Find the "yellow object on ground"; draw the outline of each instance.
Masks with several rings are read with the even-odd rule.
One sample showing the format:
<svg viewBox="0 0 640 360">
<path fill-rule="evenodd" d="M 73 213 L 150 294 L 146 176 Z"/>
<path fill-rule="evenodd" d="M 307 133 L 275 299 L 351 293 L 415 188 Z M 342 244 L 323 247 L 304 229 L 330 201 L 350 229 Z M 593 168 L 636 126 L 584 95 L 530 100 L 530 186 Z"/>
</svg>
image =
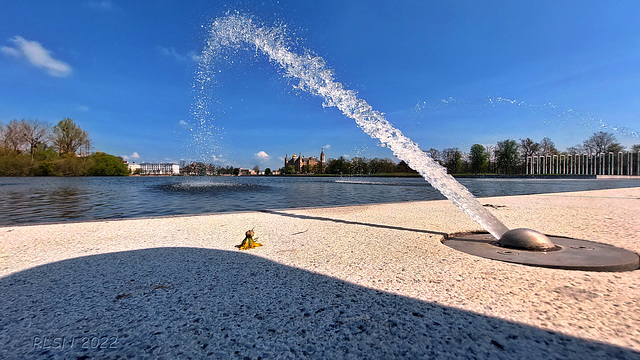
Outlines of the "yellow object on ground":
<svg viewBox="0 0 640 360">
<path fill-rule="evenodd" d="M 246 250 L 261 246 L 263 245 L 259 243 L 254 240 L 253 237 L 255 234 L 252 230 L 248 230 L 245 235 L 247 236 L 245 238 L 240 245 L 235 245 L 241 250 Z"/>
</svg>

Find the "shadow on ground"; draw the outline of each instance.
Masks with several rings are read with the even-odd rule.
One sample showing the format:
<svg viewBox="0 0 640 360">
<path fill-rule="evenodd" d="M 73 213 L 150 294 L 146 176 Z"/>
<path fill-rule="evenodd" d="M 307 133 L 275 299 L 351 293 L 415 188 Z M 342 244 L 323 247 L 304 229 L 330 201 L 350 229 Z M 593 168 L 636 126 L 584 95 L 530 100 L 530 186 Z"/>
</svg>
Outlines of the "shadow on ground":
<svg viewBox="0 0 640 360">
<path fill-rule="evenodd" d="M 336 279 L 280 264 L 242 252 L 192 248 L 156 248 L 89 256 L 52 263 L 0 278 L 0 312 L 0 359 L 45 358 L 213 358 L 290 359 L 307 358 L 330 359 L 359 358 L 495 358 L 499 359 L 534 358 L 538 359 L 561 358 L 640 358 L 640 353 L 627 349 L 585 340 L 358 286 Z"/>
<path fill-rule="evenodd" d="M 378 224 L 347 220 L 326 217 L 297 214 L 288 213 L 283 211 L 271 210 L 257 210 L 259 212 L 294 218 L 300 219 L 311 220 L 327 221 L 341 224 L 366 226 L 378 228 L 395 230 L 408 231 L 430 234 L 443 236 L 445 239 L 448 238 L 449 234 L 442 232 L 420 229 L 402 227 L 390 225 Z"/>
</svg>

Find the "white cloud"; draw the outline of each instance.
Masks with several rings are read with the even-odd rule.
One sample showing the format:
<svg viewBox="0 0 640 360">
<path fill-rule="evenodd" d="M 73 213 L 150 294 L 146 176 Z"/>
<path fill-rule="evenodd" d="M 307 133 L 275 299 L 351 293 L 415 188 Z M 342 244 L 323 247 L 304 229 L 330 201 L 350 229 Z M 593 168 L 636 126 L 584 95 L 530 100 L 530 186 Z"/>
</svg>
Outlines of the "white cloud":
<svg viewBox="0 0 640 360">
<path fill-rule="evenodd" d="M 182 120 L 180 120 L 179 123 L 179 125 L 183 126 L 187 126 L 188 124 L 186 121 Z"/>
<path fill-rule="evenodd" d="M 62 61 L 54 59 L 51 55 L 49 50 L 45 49 L 41 44 L 35 41 L 29 41 L 20 36 L 16 36 L 10 40 L 14 45 L 14 47 L 10 47 L 6 46 L 0 47 L 0 51 L 6 55 L 27 60 L 32 65 L 38 68 L 45 69 L 50 76 L 63 77 L 70 75 L 72 71 L 72 69 L 70 65 Z"/>
<path fill-rule="evenodd" d="M 265 151 L 261 151 L 253 155 L 258 159 L 264 161 L 268 160 L 270 157 Z"/>
<path fill-rule="evenodd" d="M 158 46 L 157 48 L 160 53 L 165 56 L 170 57 L 180 62 L 185 62 L 192 61 L 197 62 L 200 60 L 200 56 L 195 53 L 196 52 L 191 51 L 184 55 L 180 53 L 173 47 L 168 48 L 166 47 Z"/>
<path fill-rule="evenodd" d="M 323 146 L 325 147 L 323 148 L 328 149 L 332 147 L 330 146 L 332 145 L 328 144 Z"/>
<path fill-rule="evenodd" d="M 88 106 L 84 105 L 78 105 L 76 108 L 77 111 L 83 112 L 87 112 L 91 109 Z"/>
<path fill-rule="evenodd" d="M 4 46 L 2 47 L 0 47 L 0 50 L 6 55 L 7 55 L 15 57 L 19 57 L 20 55 L 20 53 L 17 49 Z"/>
<path fill-rule="evenodd" d="M 128 156 L 126 155 L 122 156 L 123 159 L 127 161 L 132 160 L 136 160 L 140 158 L 140 156 L 137 152 L 133 152 L 132 154 Z"/>
<path fill-rule="evenodd" d="M 342 156 L 346 159 L 350 159 L 350 155 L 346 154 L 345 154 Z"/>
</svg>

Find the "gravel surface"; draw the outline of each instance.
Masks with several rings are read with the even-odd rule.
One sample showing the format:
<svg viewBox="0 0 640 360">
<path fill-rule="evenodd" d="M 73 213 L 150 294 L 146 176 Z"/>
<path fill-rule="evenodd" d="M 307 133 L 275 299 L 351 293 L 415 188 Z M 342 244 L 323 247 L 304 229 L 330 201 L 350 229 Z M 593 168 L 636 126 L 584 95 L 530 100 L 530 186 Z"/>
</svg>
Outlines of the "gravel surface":
<svg viewBox="0 0 640 360">
<path fill-rule="evenodd" d="M 444 234 L 481 230 L 447 201 L 434 201 L 295 210 L 232 213 L 196 216 L 0 227 L 0 359 L 51 358 L 166 358 L 311 359 L 470 358 L 525 358 L 640 359 L 640 271 L 608 273 L 545 269 L 484 259 L 459 252 L 441 244 Z M 602 242 L 640 252 L 640 188 L 479 199 L 510 228 L 529 227 L 545 233 Z M 262 247 L 246 251 L 237 250 L 246 230 L 253 228 Z"/>
</svg>

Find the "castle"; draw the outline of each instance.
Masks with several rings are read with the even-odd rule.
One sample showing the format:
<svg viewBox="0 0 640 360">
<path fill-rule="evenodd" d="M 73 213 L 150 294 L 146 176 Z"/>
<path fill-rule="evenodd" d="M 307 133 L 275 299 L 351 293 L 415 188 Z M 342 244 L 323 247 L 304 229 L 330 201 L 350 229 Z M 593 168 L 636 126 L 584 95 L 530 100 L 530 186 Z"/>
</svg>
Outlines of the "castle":
<svg viewBox="0 0 640 360">
<path fill-rule="evenodd" d="M 301 153 L 299 157 L 294 153 L 291 158 L 288 158 L 288 153 L 285 157 L 284 162 L 284 170 L 289 166 L 293 166 L 296 173 L 323 173 L 325 168 L 325 155 L 322 147 L 320 158 L 319 160 L 318 157 L 303 157 Z"/>
</svg>

